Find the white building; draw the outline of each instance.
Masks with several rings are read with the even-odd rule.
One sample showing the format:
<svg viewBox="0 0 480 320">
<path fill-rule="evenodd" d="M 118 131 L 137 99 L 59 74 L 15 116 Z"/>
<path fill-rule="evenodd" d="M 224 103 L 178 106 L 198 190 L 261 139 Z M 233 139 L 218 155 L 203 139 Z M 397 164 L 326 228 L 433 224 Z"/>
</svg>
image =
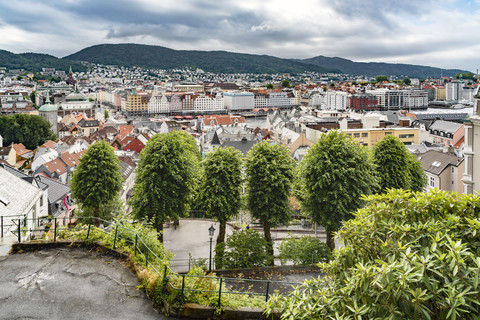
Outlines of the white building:
<svg viewBox="0 0 480 320">
<path fill-rule="evenodd" d="M 322 92 L 314 92 L 309 98 L 309 106 L 318 108 L 325 104 L 325 94 Z"/>
<path fill-rule="evenodd" d="M 201 95 L 196 96 L 195 100 L 194 101 L 194 111 L 198 112 L 207 111 L 221 111 L 225 110 L 225 106 L 224 101 L 221 95 L 222 94 L 217 94 L 214 99 L 211 95 L 199 94 Z"/>
<path fill-rule="evenodd" d="M 257 108 L 267 108 L 267 94 L 265 93 L 255 93 L 254 96 L 254 107 Z"/>
<path fill-rule="evenodd" d="M 234 110 L 251 110 L 255 107 L 254 100 L 254 94 L 250 92 L 234 92 L 226 92 L 223 94 L 224 98 L 224 104 L 225 108 L 229 111 Z"/>
<path fill-rule="evenodd" d="M 336 110 L 343 111 L 347 110 L 348 106 L 348 94 L 347 92 L 337 91 L 327 91 L 325 95 L 324 106 L 325 104 L 325 109 L 330 110 Z"/>
<path fill-rule="evenodd" d="M 271 92 L 268 94 L 267 107 L 270 108 L 275 107 L 279 108 L 283 108 L 290 107 L 290 99 L 287 92 Z"/>
<path fill-rule="evenodd" d="M 403 90 L 404 99 L 403 97 L 404 104 L 404 108 L 412 109 L 419 108 L 427 108 L 428 106 L 428 94 L 426 91 L 422 90 L 405 90 L 404 92 Z"/>
<path fill-rule="evenodd" d="M 464 184 L 464 193 L 473 194 L 480 191 L 480 165 L 478 165 L 480 162 L 480 93 L 480 86 L 476 88 L 475 99 L 472 116 L 469 119 L 469 121 L 464 123 L 465 127 L 465 142 L 464 147 L 465 167 L 462 181 Z M 473 164 L 477 162 L 477 166 Z"/>
<path fill-rule="evenodd" d="M 12 168 L 0 166 L 0 211 L 3 218 L 4 225 L 12 225 L 11 221 L 15 222 L 17 226 L 20 219 L 21 227 L 25 227 L 29 230 L 34 229 L 37 225 L 37 217 L 48 216 L 48 188 L 43 188 L 36 179 L 30 180 L 21 178 L 24 175 Z M 3 234 L 8 233 L 11 229 L 4 229 Z M 25 235 L 29 235 L 28 230 Z M 10 228 L 17 228 L 15 226 Z M 25 223 L 25 218 L 27 218 Z"/>
<path fill-rule="evenodd" d="M 453 81 L 446 83 L 445 88 L 446 96 L 446 100 L 449 101 L 457 101 L 461 100 L 462 93 L 462 89 L 464 85 L 463 81 Z"/>
<path fill-rule="evenodd" d="M 149 101 L 148 106 L 148 113 L 155 114 L 164 113 L 168 113 L 169 111 L 169 103 L 168 99 L 165 95 L 161 94 L 156 94 L 158 95 L 152 95 L 152 96 Z"/>
</svg>

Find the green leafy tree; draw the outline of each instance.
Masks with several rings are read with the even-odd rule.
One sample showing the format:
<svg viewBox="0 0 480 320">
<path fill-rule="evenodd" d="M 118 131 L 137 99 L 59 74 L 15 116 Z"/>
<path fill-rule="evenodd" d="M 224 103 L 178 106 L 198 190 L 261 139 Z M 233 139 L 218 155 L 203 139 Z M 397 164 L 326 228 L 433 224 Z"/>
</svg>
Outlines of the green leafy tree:
<svg viewBox="0 0 480 320">
<path fill-rule="evenodd" d="M 109 114 L 108 110 L 104 110 L 104 115 L 105 119 L 108 119 L 109 118 Z"/>
<path fill-rule="evenodd" d="M 290 83 L 289 80 L 286 79 L 282 81 L 281 86 L 285 88 L 289 88 L 290 87 Z"/>
<path fill-rule="evenodd" d="M 459 78 L 472 80 L 476 81 L 476 78 L 474 74 L 472 73 L 458 73 L 455 75 L 455 79 L 461 79 Z"/>
<path fill-rule="evenodd" d="M 274 88 L 273 84 L 269 83 L 270 84 L 267 84 L 266 88 L 269 89 L 274 89 Z"/>
<path fill-rule="evenodd" d="M 113 208 L 116 200 L 118 201 L 118 194 L 123 185 L 123 178 L 121 174 L 121 169 L 118 158 L 114 153 L 113 148 L 104 140 L 98 141 L 91 145 L 82 157 L 79 164 L 73 173 L 71 184 L 72 195 L 83 210 L 93 213 L 93 217 L 98 218 L 109 218 L 105 215 L 109 212 L 104 208 Z M 100 221 L 95 218 L 94 223 L 98 226 Z"/>
<path fill-rule="evenodd" d="M 352 213 L 364 204 L 361 196 L 373 193 L 377 187 L 377 180 L 375 176 L 375 167 L 369 149 L 356 143 L 353 139 L 338 131 L 333 130 L 322 134 L 320 138 L 312 147 L 301 162 L 300 179 L 301 179 L 300 198 L 302 208 L 315 222 L 325 227 L 327 236 L 327 245 L 333 250 L 335 246 L 333 232 L 339 229 L 342 222 L 352 218 Z"/>
<path fill-rule="evenodd" d="M 96 215 L 95 210 L 98 210 L 98 217 L 104 220 L 110 221 L 119 216 L 123 215 L 125 212 L 125 207 L 124 202 L 120 199 L 119 194 L 116 194 L 114 198 L 110 201 L 100 203 L 97 207 L 82 206 L 81 204 L 80 209 L 81 209 L 77 215 L 79 217 L 92 217 Z"/>
<path fill-rule="evenodd" d="M 379 75 L 375 77 L 376 82 L 381 82 L 388 81 L 388 77 L 385 75 Z"/>
<path fill-rule="evenodd" d="M 397 188 L 421 191 L 426 184 L 426 178 L 420 164 L 409 152 L 401 140 L 393 135 L 388 135 L 376 143 L 373 148 L 374 161 L 377 166 L 380 188 L 383 191 L 388 188 Z"/>
<path fill-rule="evenodd" d="M 216 242 L 218 244 L 225 241 L 226 221 L 237 214 L 241 206 L 242 176 L 242 156 L 241 152 L 231 147 L 227 148 L 218 148 L 208 154 L 203 162 L 203 168 L 202 177 L 199 190 L 199 206 L 206 211 L 207 216 L 215 218 L 219 221 L 220 227 Z"/>
<path fill-rule="evenodd" d="M 405 85 L 410 85 L 411 84 L 411 80 L 409 78 L 405 78 L 404 77 L 403 82 Z"/>
<path fill-rule="evenodd" d="M 35 90 L 31 92 L 29 96 L 29 97 L 31 101 L 31 102 L 35 104 L 35 100 L 36 92 Z"/>
<path fill-rule="evenodd" d="M 421 163 L 414 155 L 410 154 L 407 161 L 409 172 L 410 181 L 410 185 L 409 189 L 412 191 L 423 191 L 427 185 L 428 181 L 426 174 L 422 167 Z"/>
<path fill-rule="evenodd" d="M 346 222 L 338 234 L 345 247 L 335 252 L 333 261 L 319 265 L 326 274 L 324 278 L 307 281 L 295 290 L 291 297 L 272 297 L 266 313 L 278 312 L 282 319 L 475 319 L 480 313 L 479 271 L 480 267 L 480 243 L 479 239 L 480 197 L 476 195 L 450 193 L 437 190 L 427 193 L 390 189 L 386 194 L 369 196 L 367 206 L 357 211 L 355 218 Z"/>
<path fill-rule="evenodd" d="M 289 199 L 294 172 L 294 163 L 287 149 L 282 146 L 271 144 L 267 141 L 261 141 L 253 146 L 247 155 L 246 161 L 247 191 L 246 198 L 247 202 L 247 206 L 253 218 L 260 219 L 263 226 L 264 235 L 269 245 L 269 252 L 273 257 L 273 242 L 271 236 L 271 227 L 274 227 L 281 223 L 286 224 L 290 220 L 292 211 L 289 204 Z"/>
<path fill-rule="evenodd" d="M 282 240 L 282 241 L 278 249 L 279 253 L 279 258 L 282 264 L 286 264 L 289 260 L 295 265 L 308 265 L 323 262 L 328 262 L 332 257 L 330 249 L 326 244 L 319 239 L 309 236 L 304 236 L 297 238 L 291 236 Z"/>
<path fill-rule="evenodd" d="M 27 148 L 33 150 L 46 141 L 51 140 L 55 141 L 57 138 L 53 131 L 51 131 L 51 124 L 46 120 L 40 116 L 27 114 L 17 114 L 9 116 L 0 116 L 0 133 L 4 140 L 4 144 L 8 145 L 12 143 L 22 143 Z"/>
<path fill-rule="evenodd" d="M 260 267 L 270 265 L 273 263 L 273 257 L 268 253 L 269 247 L 268 243 L 257 231 L 250 229 L 243 229 L 245 230 L 234 231 L 232 235 L 228 236 L 226 242 L 220 244 L 217 248 L 220 246 L 224 246 L 224 255 L 223 266 L 228 269 L 235 268 L 247 268 Z"/>
<path fill-rule="evenodd" d="M 137 218 L 151 221 L 158 232 L 159 240 L 163 242 L 163 223 L 169 218 L 176 220 L 181 216 L 186 216 L 197 180 L 198 180 L 200 155 L 194 138 L 185 132 L 181 131 L 154 135 L 141 152 L 134 188 L 134 192 L 129 202 L 132 207 L 132 212 Z"/>
</svg>

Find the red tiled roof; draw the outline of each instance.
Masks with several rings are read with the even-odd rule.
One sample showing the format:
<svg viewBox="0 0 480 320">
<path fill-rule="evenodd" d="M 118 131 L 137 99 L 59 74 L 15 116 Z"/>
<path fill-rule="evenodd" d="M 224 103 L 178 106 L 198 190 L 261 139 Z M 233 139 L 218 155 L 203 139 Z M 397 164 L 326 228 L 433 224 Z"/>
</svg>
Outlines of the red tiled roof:
<svg viewBox="0 0 480 320">
<path fill-rule="evenodd" d="M 42 146 L 42 147 L 49 148 L 53 149 L 55 146 L 55 142 L 51 140 L 49 140 L 45 142 Z"/>
<path fill-rule="evenodd" d="M 59 175 L 60 175 L 66 172 L 67 170 L 66 166 L 64 162 L 58 158 L 48 162 L 43 165 L 50 173 L 54 173 L 55 172 Z"/>
<path fill-rule="evenodd" d="M 123 140 L 128 135 L 133 133 L 134 127 L 133 125 L 120 125 L 118 129 L 119 131 L 119 132 L 116 136 L 119 140 Z"/>
<path fill-rule="evenodd" d="M 26 148 L 22 143 L 17 143 L 19 144 L 13 144 L 13 148 L 14 148 L 17 155 L 22 155 L 26 153 L 31 152 L 31 150 L 27 149 Z"/>
</svg>

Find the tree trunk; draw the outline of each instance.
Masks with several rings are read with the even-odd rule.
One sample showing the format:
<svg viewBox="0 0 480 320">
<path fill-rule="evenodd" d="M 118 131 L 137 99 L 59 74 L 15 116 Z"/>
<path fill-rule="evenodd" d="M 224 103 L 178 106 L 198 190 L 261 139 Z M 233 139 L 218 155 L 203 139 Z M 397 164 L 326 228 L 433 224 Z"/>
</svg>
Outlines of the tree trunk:
<svg viewBox="0 0 480 320">
<path fill-rule="evenodd" d="M 217 245 L 224 242 L 225 241 L 226 227 L 226 220 L 220 220 L 219 223 L 219 232 L 217 237 L 216 242 Z"/>
<path fill-rule="evenodd" d="M 94 215 L 93 224 L 95 227 L 99 227 L 100 226 L 100 222 L 99 218 L 100 214 L 98 206 L 94 211 Z"/>
<path fill-rule="evenodd" d="M 157 228 L 157 237 L 159 241 L 163 244 L 163 222 L 162 222 L 158 224 L 156 230 Z"/>
<path fill-rule="evenodd" d="M 264 236 L 267 241 L 268 246 L 267 247 L 267 254 L 268 254 L 272 257 L 270 265 L 273 266 L 274 264 L 274 254 L 273 243 L 271 235 L 271 230 L 270 232 L 271 227 L 269 222 L 263 222 L 263 224 Z"/>
<path fill-rule="evenodd" d="M 335 242 L 334 238 L 333 231 L 329 230 L 326 230 L 326 237 L 327 235 L 326 243 L 327 245 L 330 249 L 333 253 L 333 251 L 335 248 Z"/>
</svg>

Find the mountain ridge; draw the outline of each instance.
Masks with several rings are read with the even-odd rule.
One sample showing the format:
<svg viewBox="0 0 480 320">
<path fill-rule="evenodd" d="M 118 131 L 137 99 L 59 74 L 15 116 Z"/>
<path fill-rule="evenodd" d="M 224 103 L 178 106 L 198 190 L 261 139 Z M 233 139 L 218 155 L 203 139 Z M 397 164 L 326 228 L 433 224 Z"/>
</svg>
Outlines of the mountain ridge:
<svg viewBox="0 0 480 320">
<path fill-rule="evenodd" d="M 62 58 L 58 58 L 48 54 L 30 53 L 15 54 L 4 50 L 0 50 L 0 67 L 6 67 L 10 69 L 34 69 L 29 71 L 38 72 L 43 67 L 53 67 L 65 71 L 71 66 L 74 71 L 84 71 L 85 67 L 81 65 L 80 61 L 109 65 L 128 66 L 136 66 L 150 68 L 167 69 L 197 68 L 216 73 L 288 73 L 297 74 L 306 71 L 311 71 L 321 73 L 341 73 L 355 75 L 375 76 L 380 75 L 421 78 L 447 76 L 452 77 L 461 72 L 469 72 L 461 69 L 444 69 L 435 67 L 400 63 L 370 62 L 357 62 L 339 57 L 328 57 L 321 55 L 305 59 L 286 59 L 273 56 L 231 52 L 220 50 L 205 51 L 197 50 L 177 50 L 165 47 L 130 43 L 122 43 L 120 44 L 100 44 L 88 47 Z"/>
<path fill-rule="evenodd" d="M 436 77 L 445 76 L 454 76 L 458 73 L 469 71 L 456 69 L 445 69 L 436 67 L 399 63 L 371 62 L 357 62 L 347 59 L 339 57 L 328 57 L 321 55 L 315 57 L 298 60 L 311 64 L 325 66 L 327 65 L 332 68 L 336 68 L 341 70 L 348 74 L 357 75 L 364 75 L 368 76 L 385 75 L 407 76 L 420 78 L 428 76 Z"/>
<path fill-rule="evenodd" d="M 160 46 L 132 44 L 101 44 L 85 48 L 63 58 L 78 61 L 84 61 L 102 64 L 131 66 L 135 65 L 149 68 L 170 69 L 180 69 L 185 67 L 198 68 L 208 71 L 218 73 L 299 73 L 309 70 L 322 73 L 331 72 L 339 72 L 339 70 L 333 69 L 329 69 L 313 65 L 303 62 L 266 55 L 259 55 L 239 53 L 235 53 L 224 51 L 176 50 Z"/>
<path fill-rule="evenodd" d="M 24 69 L 31 72 L 41 72 L 43 67 L 53 67 L 58 70 L 62 70 L 67 72 L 71 66 L 73 71 L 84 71 L 86 69 L 81 63 L 60 58 L 47 54 L 30 52 L 17 54 L 4 50 L 0 50 L 0 67 L 5 67 L 9 69 Z"/>
</svg>

